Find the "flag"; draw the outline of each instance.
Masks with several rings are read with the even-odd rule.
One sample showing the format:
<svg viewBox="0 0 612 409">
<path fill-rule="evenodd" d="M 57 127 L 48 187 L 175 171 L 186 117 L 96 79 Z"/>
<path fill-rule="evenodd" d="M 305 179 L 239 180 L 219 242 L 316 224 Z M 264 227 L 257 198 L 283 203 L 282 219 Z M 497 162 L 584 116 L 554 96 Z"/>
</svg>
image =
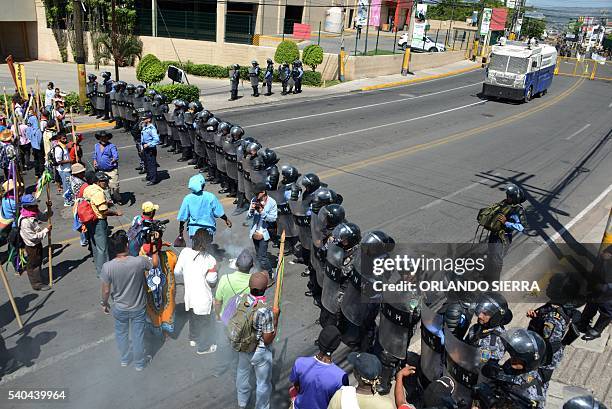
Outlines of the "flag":
<svg viewBox="0 0 612 409">
<path fill-rule="evenodd" d="M 45 169 L 43 173 L 37 182 L 35 191 L 34 195 L 36 199 L 39 199 L 43 191 L 47 185 L 48 184 L 52 182 L 53 178 L 52 174 L 50 173 L 48 169 Z"/>
</svg>

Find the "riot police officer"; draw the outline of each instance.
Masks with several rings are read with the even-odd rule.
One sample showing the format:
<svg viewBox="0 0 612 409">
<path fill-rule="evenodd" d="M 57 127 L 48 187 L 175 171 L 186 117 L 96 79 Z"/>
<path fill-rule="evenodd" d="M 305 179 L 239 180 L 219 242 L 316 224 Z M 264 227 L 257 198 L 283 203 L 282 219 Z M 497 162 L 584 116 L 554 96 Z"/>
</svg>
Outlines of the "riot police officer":
<svg viewBox="0 0 612 409">
<path fill-rule="evenodd" d="M 110 106 L 112 119 L 115 123 L 114 129 L 118 129 L 122 127 L 120 107 L 119 102 L 117 98 L 120 92 L 120 81 L 112 82 L 111 91 L 109 92 Z"/>
<path fill-rule="evenodd" d="M 264 82 L 267 88 L 267 93 L 264 95 L 268 96 L 272 95 L 272 86 L 274 69 L 274 65 L 272 59 L 268 58 L 267 61 L 267 65 L 266 70 L 264 74 Z"/>
<path fill-rule="evenodd" d="M 174 109 L 172 114 L 173 120 L 172 133 L 172 137 L 174 148 L 169 151 L 175 154 L 182 154 L 182 147 L 181 140 L 189 136 L 182 136 L 186 131 L 184 117 L 184 113 L 186 109 L 187 105 L 184 100 L 179 99 L 173 100 Z"/>
<path fill-rule="evenodd" d="M 210 179 L 210 183 L 213 184 L 220 183 L 217 175 L 216 160 L 214 137 L 217 131 L 220 121 L 216 117 L 212 116 L 208 120 L 206 124 L 206 130 L 203 137 L 205 145 L 206 152 L 208 163 L 208 179 Z"/>
<path fill-rule="evenodd" d="M 200 101 L 196 101 L 189 103 L 184 114 L 184 122 L 185 130 L 181 135 L 182 157 L 177 161 L 181 162 L 188 161 L 187 165 L 195 165 L 198 161 L 194 158 L 193 151 L 193 147 L 195 140 L 195 132 L 194 123 L 196 114 L 203 109 Z"/>
<path fill-rule="evenodd" d="M 289 82 L 291 78 L 291 71 L 289 68 L 289 64 L 285 62 L 278 68 L 279 76 L 279 80 L 280 78 L 283 91 L 282 89 L 281 95 L 287 95 L 287 88 L 289 84 Z"/>
<path fill-rule="evenodd" d="M 259 96 L 259 92 L 258 88 L 259 82 L 259 77 L 260 69 L 259 65 L 257 61 L 254 60 L 250 62 L 252 66 L 249 69 L 249 77 L 253 91 L 253 92 L 252 96 L 257 97 Z"/>
<path fill-rule="evenodd" d="M 292 187 L 297 181 L 300 175 L 296 167 L 288 165 L 283 165 L 280 170 L 282 178 L 276 189 L 268 193 L 274 198 L 277 203 L 277 235 L 280 236 L 285 231 L 285 254 L 290 254 L 294 252 L 294 247 L 297 243 L 298 229 L 294 222 L 289 203 Z"/>
<path fill-rule="evenodd" d="M 126 104 L 126 98 L 127 94 L 124 88 L 128 85 L 123 81 L 117 81 L 115 84 L 115 97 L 117 109 L 117 112 L 119 120 L 116 121 L 116 128 L 118 129 L 117 124 L 121 128 L 127 128 L 127 123 L 125 118 Z"/>
<path fill-rule="evenodd" d="M 320 318 L 319 322 L 322 327 L 329 325 L 339 326 L 340 308 L 347 282 L 353 273 L 353 262 L 357 253 L 356 251 L 361 240 L 361 232 L 359 228 L 356 224 L 348 222 L 343 222 L 334 228 L 331 239 L 331 243 L 328 244 L 326 257 L 325 272 L 322 285 Z"/>
<path fill-rule="evenodd" d="M 498 362 L 488 362 L 482 369 L 483 375 L 501 384 L 502 389 L 508 392 L 509 396 L 516 398 L 517 406 L 528 407 L 543 409 L 545 405 L 545 395 L 540 375 L 538 369 L 546 352 L 546 346 L 544 340 L 535 332 L 520 328 L 512 328 L 501 335 L 504 346 L 511 357 L 500 367 Z"/>
<path fill-rule="evenodd" d="M 475 309 L 478 321 L 469 330 L 465 341 L 470 345 L 476 346 L 479 350 L 481 363 L 484 364 L 489 361 L 499 362 L 503 357 L 505 350 L 501 337 L 505 331 L 503 327 L 512 321 L 512 313 L 508 307 L 508 303 L 501 293 L 487 292 L 481 295 Z"/>
<path fill-rule="evenodd" d="M 564 404 L 562 409 L 607 409 L 606 405 L 594 398 L 593 396 L 586 395 L 584 396 L 580 396 L 572 398 Z"/>
<path fill-rule="evenodd" d="M 238 191 L 238 179 L 239 175 L 238 170 L 238 163 L 237 152 L 238 146 L 242 144 L 241 139 L 244 134 L 242 127 L 236 125 L 230 128 L 229 135 L 222 140 L 225 157 L 228 189 L 229 191 L 228 197 L 237 197 Z"/>
<path fill-rule="evenodd" d="M 125 116 L 124 118 L 126 122 L 124 125 L 124 129 L 130 133 L 135 124 L 136 126 L 138 121 L 138 116 L 134 116 L 134 100 L 135 96 L 136 86 L 132 84 L 127 84 L 125 88 L 124 97 L 125 110 L 124 111 Z"/>
<path fill-rule="evenodd" d="M 104 101 L 104 105 L 103 112 L 104 113 L 103 120 L 108 120 L 112 118 L 111 112 L 111 108 L 110 93 L 113 85 L 113 81 L 111 79 L 111 72 L 105 71 L 100 74 L 103 79 L 103 89 L 99 90 L 98 98 L 102 97 Z M 105 95 L 101 96 L 101 90 Z"/>
<path fill-rule="evenodd" d="M 264 182 L 266 186 L 268 193 L 277 189 L 280 177 L 280 173 L 277 164 L 279 161 L 275 151 L 269 148 L 265 148 L 258 151 L 258 155 L 262 158 L 265 168 L 265 178 Z"/>
<path fill-rule="evenodd" d="M 317 174 L 309 173 L 303 176 L 301 182 L 304 191 L 301 191 L 300 187 L 296 184 L 293 185 L 289 204 L 294 218 L 295 223 L 298 227 L 299 242 L 299 249 L 297 252 L 295 262 L 301 263 L 307 266 L 305 273 L 309 275 L 314 273 L 310 263 L 311 233 L 310 222 L 311 212 L 310 207 L 311 203 L 314 198 L 314 192 L 322 185 Z"/>
<path fill-rule="evenodd" d="M 225 154 L 223 148 L 223 140 L 229 135 L 232 125 L 225 121 L 223 121 L 218 125 L 216 134 L 214 136 L 214 140 L 216 161 L 217 175 L 216 175 L 218 182 L 221 186 L 219 193 L 223 194 L 225 193 L 229 193 L 229 188 L 226 170 L 226 165 Z"/>
<path fill-rule="evenodd" d="M 144 104 L 149 106 L 150 111 L 153 116 L 153 122 L 156 127 L 157 128 L 160 140 L 160 147 L 165 145 L 166 141 L 167 133 L 167 127 L 164 116 L 162 110 L 162 100 L 164 97 L 160 94 L 159 94 L 154 90 L 149 90 L 146 97 L 149 101 Z"/>
<path fill-rule="evenodd" d="M 193 169 L 199 169 L 200 174 L 208 171 L 207 157 L 205 141 L 206 128 L 208 120 L 213 116 L 208 110 L 202 110 L 196 114 L 194 125 L 195 127 L 194 154 L 197 161 Z"/>
<path fill-rule="evenodd" d="M 92 108 L 92 116 L 97 116 L 97 118 L 100 118 L 99 112 L 97 108 L 97 87 L 98 85 L 96 80 L 97 78 L 95 74 L 91 73 L 88 76 L 88 80 L 86 84 L 86 96 L 89 100 Z"/>
<path fill-rule="evenodd" d="M 133 112 L 132 117 L 134 118 L 133 121 L 135 123 L 139 122 L 140 118 L 144 115 L 145 111 L 145 95 L 146 89 L 143 85 L 139 85 L 135 87 L 133 102 Z"/>
<path fill-rule="evenodd" d="M 302 66 L 302 62 L 298 59 L 295 63 L 296 67 L 294 65 L 294 70 L 292 73 L 293 78 L 295 83 L 295 90 L 294 94 L 298 94 L 302 92 L 302 80 L 304 75 L 304 71 Z"/>
<path fill-rule="evenodd" d="M 234 100 L 238 99 L 238 86 L 240 78 L 240 67 L 238 64 L 234 64 L 230 73 L 231 94 L 230 101 L 234 101 Z"/>
</svg>

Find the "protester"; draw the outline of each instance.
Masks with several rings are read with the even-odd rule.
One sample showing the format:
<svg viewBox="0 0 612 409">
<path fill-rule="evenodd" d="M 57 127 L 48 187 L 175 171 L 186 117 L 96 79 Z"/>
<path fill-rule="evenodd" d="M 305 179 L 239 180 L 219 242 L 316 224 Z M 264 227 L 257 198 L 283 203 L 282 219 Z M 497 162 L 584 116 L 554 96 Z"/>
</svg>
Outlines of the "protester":
<svg viewBox="0 0 612 409">
<path fill-rule="evenodd" d="M 361 409 L 395 409 L 394 402 L 387 397 L 377 394 L 377 387 L 379 383 L 382 369 L 381 363 L 376 356 L 368 353 L 359 353 L 353 352 L 348 355 L 347 360 L 353 367 L 353 373 L 357 383 L 357 387 L 349 386 L 344 386 L 334 394 L 329 404 L 328 409 L 344 409 L 348 407 L 352 408 L 357 407 Z"/>
<path fill-rule="evenodd" d="M 204 175 L 198 174 L 193 176 L 189 180 L 188 187 L 192 192 L 185 196 L 180 207 L 177 217 L 179 221 L 179 234 L 178 239 L 183 240 L 183 233 L 186 222 L 188 225 L 188 231 L 189 237 L 193 236 L 198 229 L 202 228 L 207 229 L 213 236 L 216 230 L 216 219 L 221 218 L 226 224 L 229 229 L 233 225 L 225 213 L 222 205 L 216 196 L 212 193 L 204 191 L 205 183 Z"/>
<path fill-rule="evenodd" d="M 329 325 L 323 328 L 320 333 L 317 344 L 320 351 L 313 357 L 300 357 L 295 361 L 289 378 L 297 395 L 293 401 L 293 409 L 326 409 L 333 395 L 344 385 L 348 385 L 348 375 L 332 361 L 332 355 L 341 344 L 340 333 L 337 327 Z"/>
<path fill-rule="evenodd" d="M 113 136 L 111 132 L 101 131 L 94 134 L 94 136 L 98 141 L 94 147 L 94 151 L 92 154 L 92 161 L 95 170 L 105 173 L 109 178 L 109 183 L 110 195 L 113 201 L 119 204 L 122 202 L 120 191 L 119 178 L 118 172 L 119 158 L 117 146 L 110 142 Z"/>
<path fill-rule="evenodd" d="M 43 136 L 43 140 L 44 154 L 50 152 L 52 144 L 51 143 L 51 139 L 54 134 L 58 130 L 56 121 L 52 117 L 50 111 L 43 110 L 41 113 L 41 118 L 40 125 Z"/>
<path fill-rule="evenodd" d="M 44 284 L 41 275 L 41 269 L 43 258 L 43 248 L 42 241 L 52 229 L 50 222 L 46 227 L 42 227 L 39 219 L 47 215 L 40 213 L 36 199 L 33 195 L 28 194 L 23 196 L 20 204 L 22 208 L 20 213 L 20 217 L 18 222 L 19 228 L 19 232 L 25 246 L 25 251 L 27 255 L 27 260 L 26 269 L 31 286 L 36 291 L 46 291 L 50 289 L 49 285 Z M 50 208 L 52 204 L 48 202 L 46 207 Z"/>
<path fill-rule="evenodd" d="M 7 180 L 9 179 L 9 167 L 13 150 L 12 147 L 13 135 L 10 130 L 5 128 L 6 129 L 0 130 L 0 166 L 2 169 L 4 175 L 4 179 Z"/>
<path fill-rule="evenodd" d="M 84 138 L 82 133 L 76 133 L 73 140 L 70 140 L 67 144 L 67 148 L 69 152 L 69 156 L 72 164 L 74 164 L 78 162 L 82 162 L 83 158 L 82 146 L 80 145 Z"/>
<path fill-rule="evenodd" d="M 2 183 L 2 189 L 4 193 L 2 199 L 1 206 L 2 218 L 13 221 L 11 225 L 16 226 L 16 222 L 15 218 L 17 206 L 16 204 L 15 189 L 15 185 L 14 180 L 10 179 Z M 17 196 L 21 196 L 23 193 L 23 183 L 18 182 Z"/>
<path fill-rule="evenodd" d="M 83 197 L 84 190 L 88 185 L 85 179 L 86 168 L 80 163 L 71 164 L 71 174 L 69 179 L 71 188 L 72 195 L 76 203 L 77 201 Z M 84 247 L 88 245 L 87 232 L 83 231 L 83 227 L 75 213 L 73 229 L 80 232 L 80 245 Z"/>
<path fill-rule="evenodd" d="M 114 259 L 104 263 L 100 277 L 102 281 L 102 299 L 100 303 L 104 312 L 108 314 L 111 310 L 109 303 L 109 296 L 112 295 L 113 302 L 112 313 L 115 320 L 115 336 L 120 355 L 120 363 L 122 367 L 127 367 L 132 361 L 137 371 L 142 371 L 151 357 L 145 355 L 144 343 L 146 292 L 145 272 L 158 267 L 159 263 L 158 248 L 154 245 L 151 258 L 139 256 L 135 257 L 128 254 L 128 239 L 125 230 L 119 230 L 110 237 L 110 249 L 116 255 Z"/>
<path fill-rule="evenodd" d="M 152 112 L 146 112 L 143 118 L 143 127 L 141 135 L 141 142 L 144 165 L 147 175 L 144 180 L 147 181 L 146 185 L 149 186 L 154 185 L 158 183 L 157 166 L 157 145 L 159 145 L 159 136 L 156 128 L 152 121 Z"/>
<path fill-rule="evenodd" d="M 214 342 L 212 311 L 213 298 L 211 286 L 215 285 L 217 281 L 217 264 L 215 258 L 207 252 L 207 248 L 212 242 L 212 236 L 206 229 L 200 228 L 192 238 L 192 247 L 183 249 L 180 254 L 174 271 L 177 276 L 183 276 L 185 291 L 184 300 L 189 322 L 189 342 L 191 346 L 197 346 L 196 353 L 200 355 L 216 352 L 217 346 Z"/>
<path fill-rule="evenodd" d="M 19 147 L 19 160 L 20 168 L 25 171 L 29 169 L 29 160 L 31 148 L 31 143 L 27 134 L 28 126 L 24 123 L 19 123 L 16 130 L 14 123 L 11 128 L 14 135 L 18 135 Z"/>
<path fill-rule="evenodd" d="M 108 188 L 109 177 L 104 172 L 97 172 L 95 175 L 95 183 L 86 187 L 83 192 L 83 198 L 89 202 L 97 220 L 90 222 L 85 225 L 87 231 L 88 239 L 95 264 L 97 277 L 100 277 L 103 265 L 109 260 L 108 251 L 108 240 L 107 233 L 108 227 L 107 216 L 123 216 L 122 212 L 118 210 L 109 210 L 108 203 L 104 191 Z"/>
<path fill-rule="evenodd" d="M 68 140 L 65 132 L 61 131 L 54 135 L 51 141 L 55 141 L 52 151 L 54 162 L 53 164 L 61 181 L 61 186 L 64 202 L 64 206 L 68 207 L 73 205 L 69 181 L 71 161 L 67 144 Z"/>
<path fill-rule="evenodd" d="M 41 177 L 44 167 L 44 155 L 42 143 L 43 136 L 41 128 L 42 121 L 39 121 L 34 112 L 33 108 L 29 108 L 28 115 L 26 120 L 27 128 L 26 133 L 30 141 L 34 163 L 35 177 Z"/>
<path fill-rule="evenodd" d="M 253 219 L 249 235 L 253 242 L 255 249 L 257 261 L 260 267 L 266 270 L 270 279 L 274 279 L 274 273 L 272 265 L 268 256 L 268 243 L 270 239 L 269 227 L 277 220 L 277 206 L 276 201 L 267 195 L 267 189 L 265 183 L 259 183 L 254 186 L 255 197 L 251 200 L 251 204 L 248 213 L 248 217 Z"/>
<path fill-rule="evenodd" d="M 236 271 L 221 277 L 217 286 L 214 303 L 217 316 L 217 320 L 220 320 L 222 314 L 229 300 L 238 295 L 239 296 L 243 294 L 249 290 L 250 272 L 253 266 L 253 257 L 247 249 L 243 249 L 242 251 L 235 261 Z"/>
<path fill-rule="evenodd" d="M 53 108 L 53 99 L 55 96 L 55 87 L 53 82 L 49 82 L 46 90 L 45 91 L 45 109 L 49 112 L 51 112 Z"/>
<path fill-rule="evenodd" d="M 409 404 L 406 399 L 406 395 L 404 387 L 404 379 L 415 374 L 417 370 L 413 367 L 408 365 L 398 371 L 396 375 L 395 386 L 394 390 L 395 402 L 397 409 L 416 409 L 413 405 Z"/>
</svg>

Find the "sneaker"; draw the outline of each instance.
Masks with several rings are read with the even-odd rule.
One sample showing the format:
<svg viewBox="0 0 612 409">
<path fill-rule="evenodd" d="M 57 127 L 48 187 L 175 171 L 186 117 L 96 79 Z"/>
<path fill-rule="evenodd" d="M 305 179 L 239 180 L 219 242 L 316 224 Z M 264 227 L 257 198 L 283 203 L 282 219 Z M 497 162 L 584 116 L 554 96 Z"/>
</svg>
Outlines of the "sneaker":
<svg viewBox="0 0 612 409">
<path fill-rule="evenodd" d="M 190 339 L 189 344 L 191 347 L 195 347 L 197 345 L 196 341 L 191 340 Z"/>
<path fill-rule="evenodd" d="M 45 284 L 42 284 L 32 288 L 36 291 L 48 291 L 52 288 L 51 287 Z"/>
<path fill-rule="evenodd" d="M 209 348 L 205 350 L 200 350 L 199 347 L 196 351 L 197 354 L 200 355 L 208 354 L 216 352 L 217 348 L 217 346 L 218 345 L 214 344 L 209 347 Z"/>
<path fill-rule="evenodd" d="M 87 247 L 89 245 L 88 241 L 84 241 L 86 242 L 82 242 L 79 244 L 83 247 Z"/>
<path fill-rule="evenodd" d="M 145 358 L 145 363 L 141 366 L 135 366 L 134 370 L 135 369 L 138 372 L 142 372 L 147 365 L 151 362 L 152 358 L 152 356 L 151 355 L 147 355 Z"/>
<path fill-rule="evenodd" d="M 73 204 L 68 202 L 64 202 L 64 207 L 69 207 L 73 206 Z"/>
</svg>

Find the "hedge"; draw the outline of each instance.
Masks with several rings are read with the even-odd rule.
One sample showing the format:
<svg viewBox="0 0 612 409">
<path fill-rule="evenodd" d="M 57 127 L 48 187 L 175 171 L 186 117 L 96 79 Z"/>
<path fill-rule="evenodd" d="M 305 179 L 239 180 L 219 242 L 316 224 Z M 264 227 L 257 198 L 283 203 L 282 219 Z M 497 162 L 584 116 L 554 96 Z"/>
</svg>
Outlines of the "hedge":
<svg viewBox="0 0 612 409">
<path fill-rule="evenodd" d="M 151 87 L 158 92 L 164 94 L 170 102 L 176 99 L 181 99 L 187 102 L 187 103 L 199 100 L 200 91 L 198 87 L 194 85 L 176 84 L 169 84 L 165 85 L 158 85 Z"/>
<path fill-rule="evenodd" d="M 167 71 L 168 65 L 173 65 L 184 70 L 187 74 L 206 77 L 217 78 L 222 78 L 229 79 L 229 72 L 232 68 L 231 66 L 225 67 L 217 65 L 205 64 L 196 64 L 190 61 L 183 63 L 182 64 L 176 61 L 163 61 L 162 63 Z M 321 73 L 318 72 L 305 71 L 304 76 L 303 84 L 311 86 L 322 86 Z M 240 78 L 244 80 L 249 80 L 248 72 L 249 66 L 240 66 Z M 265 67 L 261 67 L 260 74 L 260 81 L 263 81 L 265 71 Z M 275 69 L 273 79 L 274 82 L 280 82 L 276 68 Z"/>
<path fill-rule="evenodd" d="M 150 86 L 152 84 L 160 82 L 163 80 L 166 74 L 166 67 L 162 63 L 156 56 L 151 54 L 147 54 L 140 60 L 136 68 L 136 76 L 139 81 L 143 82 L 146 86 Z"/>
<path fill-rule="evenodd" d="M 79 99 L 79 93 L 72 91 L 67 94 L 64 98 L 65 106 L 65 110 L 67 113 L 70 112 L 71 107 L 75 113 L 78 113 Z M 91 113 L 92 108 L 89 102 L 89 98 L 86 98 L 86 102 L 84 108 L 87 114 Z"/>
<path fill-rule="evenodd" d="M 292 41 L 285 40 L 280 42 L 277 47 L 274 57 L 274 61 L 279 64 L 286 63 L 291 63 L 296 60 L 300 58 L 299 50 L 296 43 Z"/>
</svg>

